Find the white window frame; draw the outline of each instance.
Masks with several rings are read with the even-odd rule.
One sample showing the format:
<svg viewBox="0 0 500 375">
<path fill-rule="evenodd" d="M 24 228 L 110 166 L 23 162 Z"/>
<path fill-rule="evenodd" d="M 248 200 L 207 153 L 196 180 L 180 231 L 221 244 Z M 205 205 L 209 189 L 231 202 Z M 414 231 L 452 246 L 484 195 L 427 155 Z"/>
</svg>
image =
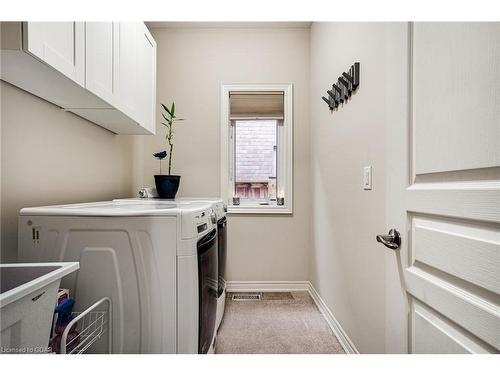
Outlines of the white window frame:
<svg viewBox="0 0 500 375">
<path fill-rule="evenodd" d="M 293 208 L 293 88 L 293 84 L 222 84 L 221 89 L 221 145 L 220 149 L 221 171 L 220 193 L 222 198 L 228 201 L 228 213 L 255 214 L 293 214 Z M 278 126 L 278 151 L 277 180 L 279 184 L 277 188 L 278 196 L 282 195 L 284 199 L 284 205 L 280 206 L 274 204 L 266 205 L 259 205 L 258 203 L 241 201 L 240 205 L 233 205 L 232 201 L 234 185 L 233 177 L 234 167 L 233 147 L 231 143 L 231 135 L 232 129 L 230 117 L 230 108 L 229 95 L 231 91 L 255 91 L 259 92 L 272 91 L 282 91 L 284 95 L 284 117 L 283 124 Z"/>
</svg>

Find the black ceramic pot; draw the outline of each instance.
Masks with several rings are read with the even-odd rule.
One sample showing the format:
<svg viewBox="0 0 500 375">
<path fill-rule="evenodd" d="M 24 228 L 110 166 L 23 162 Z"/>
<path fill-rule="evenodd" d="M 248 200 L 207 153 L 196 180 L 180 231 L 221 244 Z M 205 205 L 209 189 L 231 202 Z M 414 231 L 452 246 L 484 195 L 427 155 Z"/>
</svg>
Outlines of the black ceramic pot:
<svg viewBox="0 0 500 375">
<path fill-rule="evenodd" d="M 165 199 L 174 199 L 177 193 L 180 184 L 180 180 L 181 176 L 175 175 L 154 175 L 156 188 L 158 193 L 159 197 Z"/>
</svg>

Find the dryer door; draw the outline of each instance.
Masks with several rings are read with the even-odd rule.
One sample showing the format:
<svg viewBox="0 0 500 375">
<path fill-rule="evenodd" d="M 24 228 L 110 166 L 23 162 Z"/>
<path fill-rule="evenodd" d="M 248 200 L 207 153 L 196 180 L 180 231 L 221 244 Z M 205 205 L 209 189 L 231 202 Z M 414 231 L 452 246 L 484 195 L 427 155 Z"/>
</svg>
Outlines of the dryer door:
<svg viewBox="0 0 500 375">
<path fill-rule="evenodd" d="M 199 303 L 199 319 L 198 342 L 198 351 L 201 355 L 207 353 L 213 340 L 214 329 L 216 320 L 218 277 L 217 234 L 216 228 L 199 240 L 197 245 L 198 255 Z"/>
</svg>

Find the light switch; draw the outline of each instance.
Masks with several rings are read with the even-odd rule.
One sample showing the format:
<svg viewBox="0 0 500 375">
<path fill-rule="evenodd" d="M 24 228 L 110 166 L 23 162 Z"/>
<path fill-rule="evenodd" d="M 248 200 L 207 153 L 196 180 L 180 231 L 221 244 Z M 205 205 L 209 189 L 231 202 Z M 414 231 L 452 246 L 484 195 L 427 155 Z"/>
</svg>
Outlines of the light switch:
<svg viewBox="0 0 500 375">
<path fill-rule="evenodd" d="M 372 190 L 372 167 L 370 166 L 365 166 L 363 169 L 363 189 L 366 190 Z"/>
</svg>

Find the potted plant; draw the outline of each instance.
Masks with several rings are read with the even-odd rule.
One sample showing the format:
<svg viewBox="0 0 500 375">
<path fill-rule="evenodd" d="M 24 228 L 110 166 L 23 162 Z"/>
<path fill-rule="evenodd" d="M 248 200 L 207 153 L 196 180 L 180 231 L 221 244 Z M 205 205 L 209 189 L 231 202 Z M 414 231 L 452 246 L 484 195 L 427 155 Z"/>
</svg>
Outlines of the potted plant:
<svg viewBox="0 0 500 375">
<path fill-rule="evenodd" d="M 169 158 L 168 165 L 168 174 L 164 176 L 161 172 L 161 162 L 167 155 L 167 151 L 162 151 L 152 155 L 160 160 L 160 174 L 154 176 L 157 191 L 160 198 L 169 199 L 174 199 L 178 190 L 181 176 L 171 174 L 172 160 L 174 144 L 173 141 L 173 134 L 174 136 L 173 126 L 176 121 L 181 121 L 184 119 L 177 118 L 175 114 L 175 105 L 174 101 L 169 109 L 165 104 L 161 104 L 163 110 L 161 114 L 165 122 L 161 123 L 167 128 L 165 137 L 169 147 L 168 158 Z"/>
</svg>

